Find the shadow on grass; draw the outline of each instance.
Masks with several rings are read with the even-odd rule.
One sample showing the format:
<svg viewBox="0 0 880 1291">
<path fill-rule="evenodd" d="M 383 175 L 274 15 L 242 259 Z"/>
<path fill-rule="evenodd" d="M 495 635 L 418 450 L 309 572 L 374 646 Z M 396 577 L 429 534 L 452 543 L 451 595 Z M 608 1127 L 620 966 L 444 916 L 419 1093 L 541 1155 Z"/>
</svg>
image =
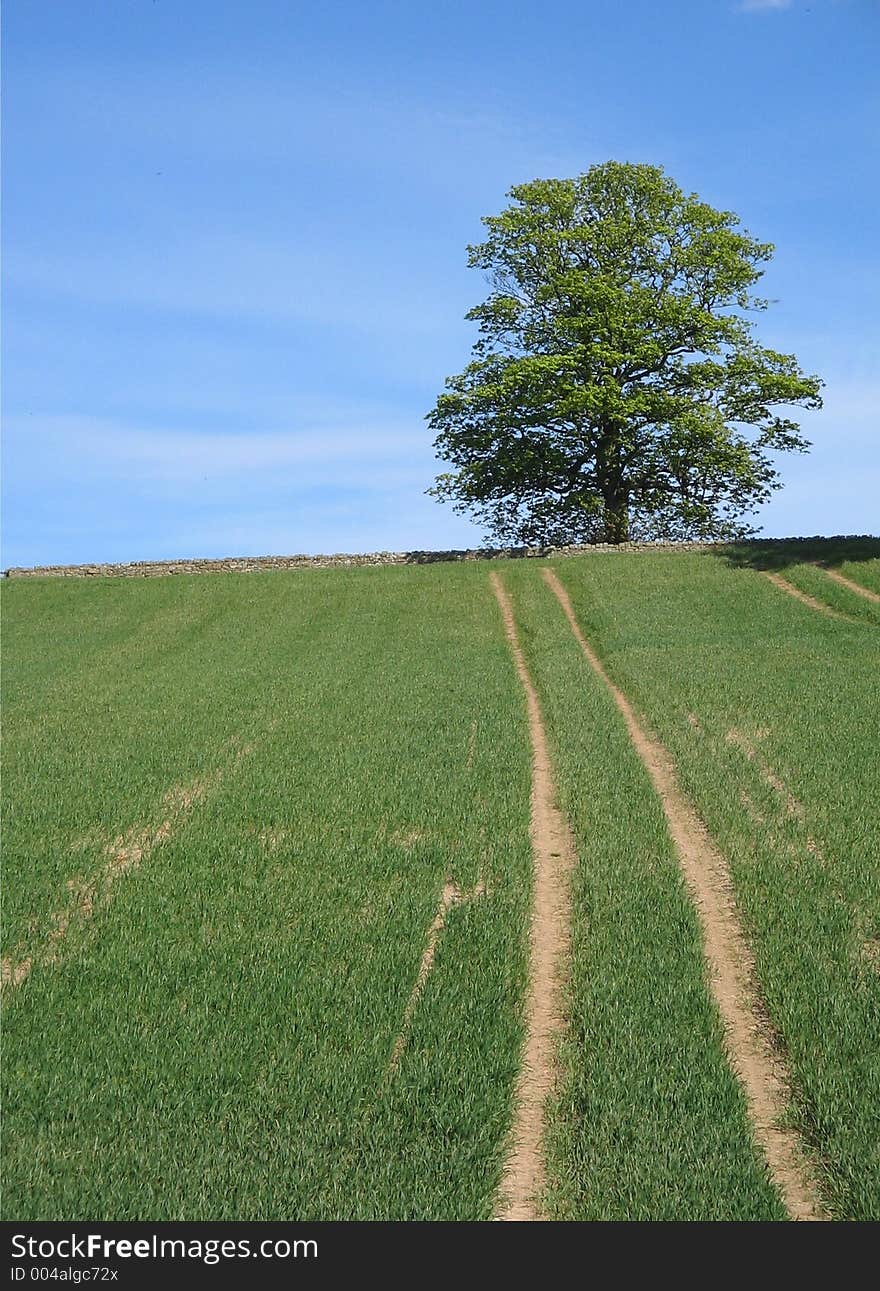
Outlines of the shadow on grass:
<svg viewBox="0 0 880 1291">
<path fill-rule="evenodd" d="M 765 571 L 778 571 L 793 565 L 809 562 L 835 567 L 844 561 L 862 561 L 880 558 L 880 538 L 869 536 L 837 536 L 783 539 L 753 539 L 718 548 L 715 554 L 733 567 L 755 569 Z"/>
</svg>

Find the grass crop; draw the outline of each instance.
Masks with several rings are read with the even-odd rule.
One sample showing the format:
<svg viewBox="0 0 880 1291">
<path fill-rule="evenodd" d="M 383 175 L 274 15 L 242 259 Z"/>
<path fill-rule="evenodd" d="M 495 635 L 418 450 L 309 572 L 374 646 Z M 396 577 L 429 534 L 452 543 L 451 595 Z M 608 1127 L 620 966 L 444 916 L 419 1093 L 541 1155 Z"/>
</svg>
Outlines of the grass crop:
<svg viewBox="0 0 880 1291">
<path fill-rule="evenodd" d="M 483 562 L 418 567 L 131 579 L 11 581 L 4 589 L 4 971 L 4 1204 L 9 1219 L 489 1219 L 495 1208 L 521 1055 L 532 868 L 529 842 L 530 750 L 525 702 Z M 682 784 L 729 860 L 764 999 L 795 1079 L 792 1115 L 818 1159 L 824 1198 L 837 1217 L 880 1217 L 880 857 L 876 608 L 810 563 L 823 560 L 868 588 L 880 583 L 876 542 L 731 547 L 712 554 L 593 555 L 552 562 L 595 649 L 675 758 Z M 706 982 L 699 931 L 656 797 L 610 697 L 585 662 L 555 599 L 532 561 L 500 564 L 554 749 L 559 790 L 579 847 L 562 1086 L 550 1114 L 548 1209 L 559 1218 L 780 1218 L 783 1208 L 757 1154 Z M 448 880 L 472 898 L 451 904 L 421 996 L 409 1005 L 429 933 Z M 774 569 L 848 619 L 823 616 L 772 587 L 761 570 Z"/>
<path fill-rule="evenodd" d="M 870 538 L 815 539 L 762 542 L 758 540 L 728 548 L 722 557 L 734 566 L 778 573 L 794 586 L 828 607 L 846 616 L 860 618 L 880 626 L 880 608 L 856 592 L 843 587 L 828 576 L 824 569 L 836 570 L 861 586 L 880 593 L 880 540 Z"/>
<path fill-rule="evenodd" d="M 522 701 L 486 576 L 471 567 L 446 568 L 441 579 L 430 569 L 254 575 L 66 584 L 51 581 L 13 584 L 5 594 L 6 953 L 35 965 L 4 1005 L 5 1208 L 15 1218 L 486 1218 L 492 1213 L 519 1060 L 530 870 L 528 741 Z M 446 876 L 471 889 L 482 874 L 487 895 L 451 910 L 397 1072 L 387 1080 L 388 1064 Z M 153 847 L 107 887 L 106 868 L 146 839 Z"/>
<path fill-rule="evenodd" d="M 783 577 L 793 585 L 837 613 L 852 619 L 858 619 L 880 627 L 880 606 L 830 578 L 825 570 L 809 563 L 794 563 L 782 570 Z"/>
<path fill-rule="evenodd" d="M 753 550 L 725 554 L 616 556 L 558 561 L 556 570 L 570 594 L 580 621 L 617 682 L 646 717 L 675 757 L 683 785 L 730 862 L 737 897 L 754 948 L 761 992 L 789 1061 L 795 1085 L 792 1114 L 820 1163 L 823 1194 L 834 1216 L 863 1219 L 880 1216 L 880 1047 L 880 852 L 877 683 L 880 639 L 871 623 L 828 618 L 782 594 L 753 568 Z M 794 567 L 803 554 L 800 543 L 786 554 Z M 548 595 L 545 615 L 555 609 Z"/>
<path fill-rule="evenodd" d="M 785 1214 L 752 1141 L 742 1092 L 726 1061 L 721 1026 L 706 987 L 699 931 L 658 800 L 609 693 L 587 664 L 557 604 L 530 561 L 506 569 L 527 658 L 539 691 L 552 741 L 561 800 L 572 823 L 579 859 L 573 890 L 572 966 L 568 992 L 569 1028 L 562 1056 L 563 1085 L 553 1108 L 549 1141 L 550 1207 L 563 1219 L 775 1219 Z"/>
<path fill-rule="evenodd" d="M 842 574 L 864 587 L 880 595 L 880 558 L 861 560 L 843 560 L 836 566 Z"/>
</svg>

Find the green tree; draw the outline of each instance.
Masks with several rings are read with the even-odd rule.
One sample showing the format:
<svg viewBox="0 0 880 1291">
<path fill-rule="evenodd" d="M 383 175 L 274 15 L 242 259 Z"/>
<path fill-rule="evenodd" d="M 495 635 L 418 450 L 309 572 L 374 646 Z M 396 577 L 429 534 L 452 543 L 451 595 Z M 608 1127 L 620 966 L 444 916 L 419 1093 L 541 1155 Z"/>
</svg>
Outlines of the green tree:
<svg viewBox="0 0 880 1291">
<path fill-rule="evenodd" d="M 513 205 L 484 221 L 489 237 L 469 250 L 469 265 L 487 271 L 492 291 L 467 317 L 480 325 L 472 361 L 460 375 L 450 378 L 429 417 L 438 457 L 456 469 L 439 477 L 430 493 L 482 522 L 500 541 L 542 545 L 649 538 L 729 538 L 755 531 L 743 519 L 781 485 L 769 453 L 809 448 L 787 409 L 821 407 L 819 378 L 802 373 L 795 358 L 757 345 L 748 315 L 769 303 L 750 294 L 774 248 L 742 231 L 738 218 L 686 194 L 657 166 L 607 162 L 574 179 L 533 181 L 510 189 Z"/>
</svg>

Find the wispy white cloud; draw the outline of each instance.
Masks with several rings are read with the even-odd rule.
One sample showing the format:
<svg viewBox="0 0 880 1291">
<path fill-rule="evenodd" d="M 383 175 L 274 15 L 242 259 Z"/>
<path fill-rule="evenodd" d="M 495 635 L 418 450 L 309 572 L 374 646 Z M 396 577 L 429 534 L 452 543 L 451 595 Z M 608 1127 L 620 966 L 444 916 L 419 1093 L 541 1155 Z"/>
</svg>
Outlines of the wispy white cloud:
<svg viewBox="0 0 880 1291">
<path fill-rule="evenodd" d="M 4 487 L 7 493 L 7 534 L 1 558 L 4 566 L 54 562 L 63 551 L 67 560 L 172 558 L 189 555 L 246 555 L 467 546 L 477 543 L 479 531 L 424 495 L 436 472 L 429 435 L 421 422 L 318 424 L 288 430 L 278 429 L 200 433 L 185 429 L 154 428 L 90 416 L 9 417 L 4 433 Z"/>
<path fill-rule="evenodd" d="M 782 10 L 792 7 L 793 0 L 741 0 L 739 7 L 742 12 L 752 12 L 778 10 Z"/>
<path fill-rule="evenodd" d="M 22 287 L 111 305 L 136 306 L 195 315 L 282 320 L 370 333 L 381 331 L 425 335 L 435 332 L 461 313 L 464 302 L 453 293 L 430 309 L 423 307 L 428 285 L 404 273 L 389 273 L 384 263 L 367 263 L 358 249 L 332 243 L 300 249 L 294 245 L 238 236 L 204 235 L 198 240 L 179 239 L 176 243 L 152 241 L 76 251 L 63 256 L 22 247 L 9 256 L 7 282 Z"/>
<path fill-rule="evenodd" d="M 58 415 L 29 418 L 15 417 L 6 420 L 7 468 L 15 471 L 27 465 L 37 474 L 46 471 L 47 460 L 75 459 L 81 475 L 122 477 L 134 484 L 166 484 L 188 486 L 196 480 L 231 482 L 237 488 L 243 479 L 264 478 L 268 490 L 281 480 L 309 485 L 384 482 L 402 471 L 412 475 L 414 466 L 423 468 L 431 460 L 430 437 L 422 424 L 331 426 L 327 424 L 281 430 L 245 429 L 239 432 L 201 432 L 185 429 L 143 427 L 92 416 Z M 26 449 L 20 460 L 18 449 Z"/>
<path fill-rule="evenodd" d="M 213 516 L 185 516 L 161 535 L 161 545 L 150 548 L 157 558 L 174 558 L 187 553 L 254 556 L 278 554 L 356 552 L 367 550 L 432 550 L 478 546 L 482 535 L 473 525 L 419 493 L 412 494 L 404 504 L 383 494 L 371 503 L 356 498 L 329 503 L 300 497 L 287 507 L 255 507 Z M 364 524 L 369 523 L 369 540 L 365 545 Z"/>
</svg>

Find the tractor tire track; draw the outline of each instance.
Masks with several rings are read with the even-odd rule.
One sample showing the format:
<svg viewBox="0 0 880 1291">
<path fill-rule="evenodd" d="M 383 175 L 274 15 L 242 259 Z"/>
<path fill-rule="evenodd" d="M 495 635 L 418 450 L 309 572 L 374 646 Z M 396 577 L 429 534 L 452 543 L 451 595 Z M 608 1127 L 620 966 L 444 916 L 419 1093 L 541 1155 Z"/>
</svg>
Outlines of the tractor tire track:
<svg viewBox="0 0 880 1291">
<path fill-rule="evenodd" d="M 880 595 L 850 579 L 834 569 L 820 562 L 815 562 L 817 568 L 821 569 L 830 579 L 854 593 L 876 604 L 880 604 Z"/>
<path fill-rule="evenodd" d="M 777 573 L 765 570 L 763 574 L 775 587 L 817 612 L 829 617 L 849 622 L 855 622 L 849 616 L 834 610 L 801 590 Z"/>
<path fill-rule="evenodd" d="M 772 1178 L 792 1219 L 815 1220 L 827 1218 L 820 1204 L 804 1146 L 796 1132 L 781 1125 L 788 1103 L 790 1079 L 783 1059 L 774 1043 L 755 984 L 754 960 L 740 923 L 726 861 L 680 788 L 671 757 L 663 745 L 642 728 L 627 697 L 613 681 L 582 632 L 567 593 L 551 568 L 541 571 L 546 582 L 555 595 L 589 664 L 607 687 L 623 717 L 633 743 L 658 794 L 701 927 L 710 988 L 723 1023 L 729 1061 L 744 1090 L 755 1139 L 765 1157 Z"/>
<path fill-rule="evenodd" d="M 538 697 L 521 649 L 511 603 L 497 572 L 488 575 L 501 611 L 504 627 L 517 672 L 526 697 L 532 753 L 531 838 L 534 862 L 534 882 L 530 937 L 530 965 L 526 1015 L 526 1033 L 522 1064 L 516 1090 L 512 1134 L 512 1147 L 503 1174 L 497 1218 L 514 1221 L 540 1219 L 540 1198 L 545 1184 L 544 1139 L 546 1102 L 556 1082 L 556 1048 L 564 1026 L 562 983 L 568 960 L 570 937 L 570 879 L 576 860 L 571 828 L 558 807 L 550 753 Z"/>
</svg>

